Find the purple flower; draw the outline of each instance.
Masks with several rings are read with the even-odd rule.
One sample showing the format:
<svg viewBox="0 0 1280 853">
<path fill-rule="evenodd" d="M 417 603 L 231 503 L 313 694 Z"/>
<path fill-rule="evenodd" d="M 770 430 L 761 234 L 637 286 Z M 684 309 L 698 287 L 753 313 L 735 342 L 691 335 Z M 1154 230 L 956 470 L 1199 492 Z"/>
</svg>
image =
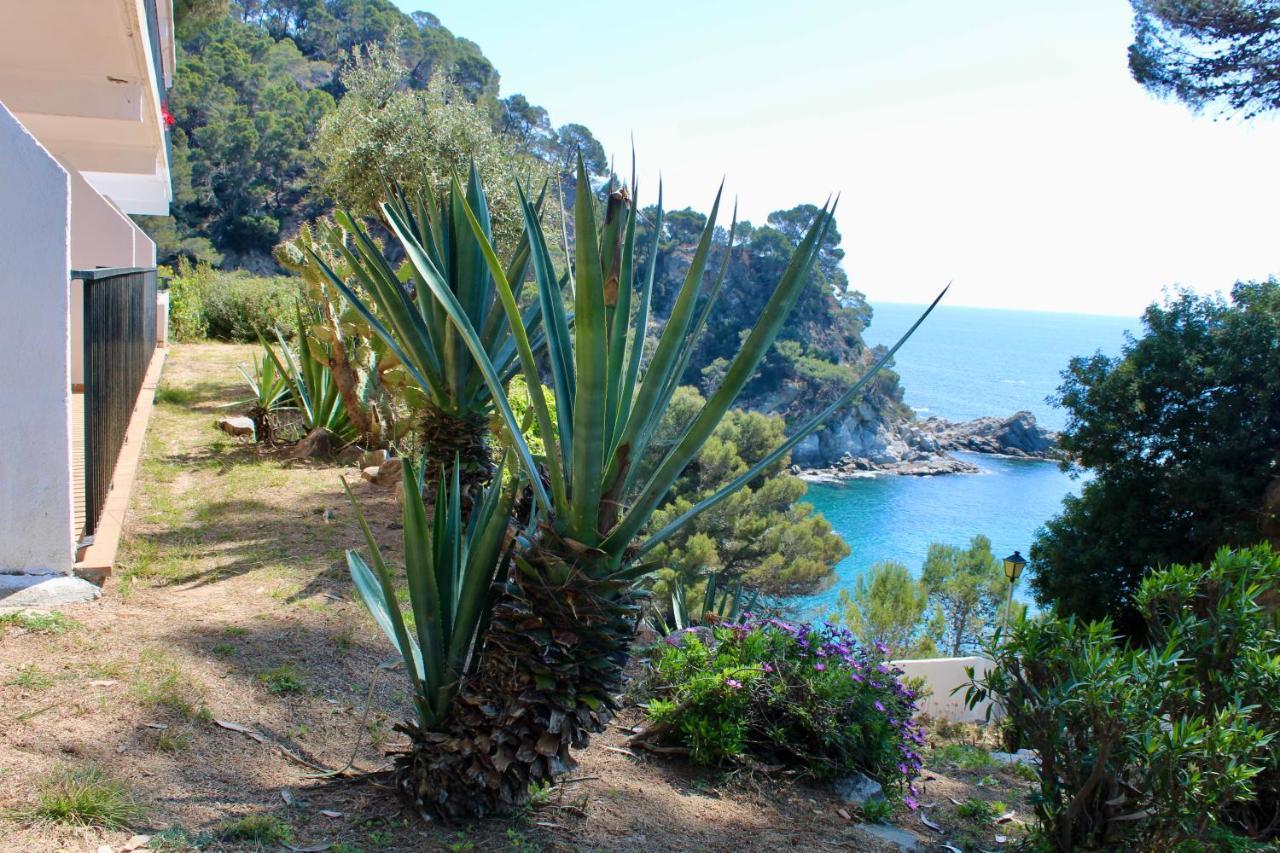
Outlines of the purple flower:
<svg viewBox="0 0 1280 853">
<path fill-rule="evenodd" d="M 913 810 L 913 811 L 917 809 L 919 804 L 914 798 L 909 796 L 904 797 L 904 802 L 908 809 Z"/>
<path fill-rule="evenodd" d="M 882 702 L 877 700 L 873 703 L 873 707 L 878 711 L 883 713 L 886 709 Z"/>
<path fill-rule="evenodd" d="M 889 654 L 889 648 L 883 643 L 877 640 L 874 645 L 877 651 L 881 654 Z"/>
<path fill-rule="evenodd" d="M 862 683 L 865 681 L 864 677 L 860 674 L 855 672 L 851 674 L 852 680 L 858 683 Z"/>
<path fill-rule="evenodd" d="M 826 670 L 826 664 L 819 662 L 814 665 L 814 670 L 820 672 Z"/>
<path fill-rule="evenodd" d="M 736 690 L 741 688 L 742 686 L 741 682 L 735 679 L 729 678 L 725 678 L 725 685 L 732 689 Z"/>
</svg>

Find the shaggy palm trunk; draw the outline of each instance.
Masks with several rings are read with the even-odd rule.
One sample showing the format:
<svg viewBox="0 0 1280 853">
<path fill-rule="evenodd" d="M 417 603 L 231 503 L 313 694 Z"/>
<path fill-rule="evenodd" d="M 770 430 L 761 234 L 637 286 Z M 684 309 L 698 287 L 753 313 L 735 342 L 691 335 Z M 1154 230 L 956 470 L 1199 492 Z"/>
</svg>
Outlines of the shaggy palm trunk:
<svg viewBox="0 0 1280 853">
<path fill-rule="evenodd" d="M 422 731 L 410 723 L 400 728 L 412 737 L 411 748 L 397 756 L 397 784 L 424 814 L 457 821 L 505 811 L 527 799 L 530 783 L 549 781 L 577 766 L 569 750 L 585 748 L 591 734 L 602 731 L 617 709 L 623 673 L 640 610 L 629 584 L 594 579 L 589 564 L 594 555 L 576 552 L 544 528 L 539 542 L 524 556 L 526 569 L 514 568 L 497 601 L 475 669 L 460 689 L 450 721 L 437 731 Z"/>
<path fill-rule="evenodd" d="M 444 470 L 452 471 L 455 458 L 459 464 L 459 476 L 464 517 L 469 516 L 471 507 L 493 477 L 494 467 L 489 448 L 489 428 L 487 418 L 481 414 L 457 416 L 428 402 L 420 426 L 420 434 L 425 460 L 424 499 L 428 505 L 433 505 L 435 486 Z"/>
</svg>

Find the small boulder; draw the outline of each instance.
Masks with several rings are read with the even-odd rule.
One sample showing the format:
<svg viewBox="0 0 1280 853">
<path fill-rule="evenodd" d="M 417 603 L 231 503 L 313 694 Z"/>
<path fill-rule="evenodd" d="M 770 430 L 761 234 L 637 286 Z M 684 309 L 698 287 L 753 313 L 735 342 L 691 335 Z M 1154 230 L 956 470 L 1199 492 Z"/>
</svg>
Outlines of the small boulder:
<svg viewBox="0 0 1280 853">
<path fill-rule="evenodd" d="M 387 459 L 378 466 L 365 467 L 361 473 L 364 479 L 376 485 L 388 487 L 401 483 L 402 467 L 401 460 L 397 457 L 392 457 Z"/>
<path fill-rule="evenodd" d="M 908 831 L 892 825 L 860 823 L 855 825 L 860 830 L 875 837 L 881 841 L 895 846 L 898 850 L 907 853 L 916 853 L 925 849 L 918 839 Z"/>
<path fill-rule="evenodd" d="M 220 417 L 215 423 L 217 428 L 233 436 L 247 436 L 252 438 L 255 434 L 254 422 L 251 418 L 244 416 Z"/>
<path fill-rule="evenodd" d="M 1038 767 L 1040 763 L 1039 758 L 1033 750 L 1027 749 L 1021 749 L 1016 752 L 1011 753 L 1007 752 L 995 751 L 990 753 L 991 758 L 1000 763 L 1006 765 L 1017 764 L 1023 764 L 1032 767 Z"/>
<path fill-rule="evenodd" d="M 847 803 L 861 809 L 871 800 L 886 800 L 881 784 L 868 776 L 858 771 L 849 776 L 836 780 L 833 784 L 836 793 Z"/>
</svg>

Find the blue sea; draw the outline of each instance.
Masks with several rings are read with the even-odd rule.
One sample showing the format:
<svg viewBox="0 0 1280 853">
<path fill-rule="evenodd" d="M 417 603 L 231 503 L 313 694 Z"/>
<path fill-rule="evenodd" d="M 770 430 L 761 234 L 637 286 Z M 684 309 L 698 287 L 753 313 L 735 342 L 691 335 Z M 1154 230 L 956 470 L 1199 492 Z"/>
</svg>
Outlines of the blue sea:
<svg viewBox="0 0 1280 853">
<path fill-rule="evenodd" d="M 1063 497 L 1078 491 L 1084 479 L 1074 479 L 1053 463 L 962 454 L 983 469 L 981 474 L 921 478 L 892 476 L 847 481 L 841 485 L 811 484 L 807 498 L 852 548 L 852 554 L 838 565 L 836 585 L 824 592 L 792 602 L 806 617 L 817 618 L 833 610 L 839 592 L 876 561 L 895 560 L 919 572 L 930 542 L 965 545 L 974 534 L 987 535 L 999 557 L 1018 549 L 1025 555 L 1038 528 L 1059 511 Z M 1047 428 L 1062 429 L 1066 415 L 1047 401 L 1061 382 L 1061 373 L 1072 357 L 1100 351 L 1110 356 L 1120 353 L 1127 332 L 1141 333 L 1138 318 L 952 307 L 941 305 L 898 353 L 895 367 L 901 378 L 907 403 L 922 417 L 935 415 L 957 420 L 1029 410 Z M 874 319 L 864 336 L 869 343 L 892 345 L 920 314 L 924 306 L 885 303 L 873 305 Z"/>
</svg>

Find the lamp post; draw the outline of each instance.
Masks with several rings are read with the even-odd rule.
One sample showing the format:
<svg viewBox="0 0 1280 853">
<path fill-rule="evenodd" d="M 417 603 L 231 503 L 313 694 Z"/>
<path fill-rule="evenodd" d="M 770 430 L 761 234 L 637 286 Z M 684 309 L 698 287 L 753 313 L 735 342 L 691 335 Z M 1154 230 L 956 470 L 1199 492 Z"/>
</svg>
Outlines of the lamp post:
<svg viewBox="0 0 1280 853">
<path fill-rule="evenodd" d="M 1022 556 L 1016 549 L 1013 554 L 1003 559 L 1003 567 L 1009 583 L 1008 598 L 1003 622 L 1004 626 L 1003 633 L 1007 634 L 1007 630 L 1011 608 L 1013 588 L 1020 576 L 1027 561 Z"/>
</svg>

